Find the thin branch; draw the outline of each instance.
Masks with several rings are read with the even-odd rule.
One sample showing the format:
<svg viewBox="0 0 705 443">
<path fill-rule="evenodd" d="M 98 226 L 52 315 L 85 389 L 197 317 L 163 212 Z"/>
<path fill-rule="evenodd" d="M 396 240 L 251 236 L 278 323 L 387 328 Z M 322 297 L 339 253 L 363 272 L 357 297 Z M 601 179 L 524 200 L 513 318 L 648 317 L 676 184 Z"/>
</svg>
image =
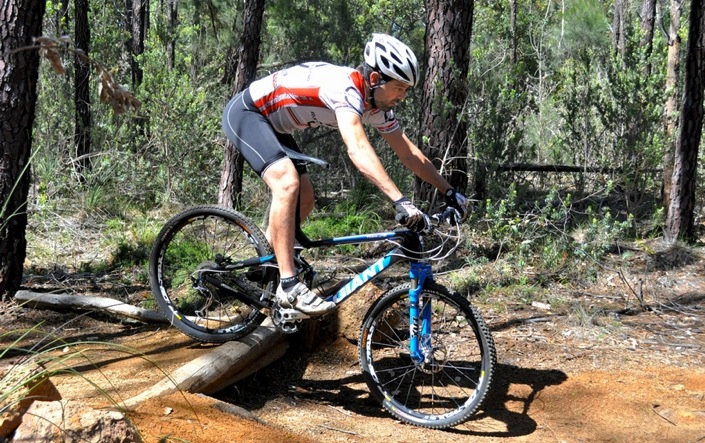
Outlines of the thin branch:
<svg viewBox="0 0 705 443">
<path fill-rule="evenodd" d="M 677 426 L 677 424 L 662 415 L 657 411 L 656 411 L 655 407 L 652 406 L 652 410 L 655 414 L 661 418 L 674 426 Z"/>
<path fill-rule="evenodd" d="M 341 429 L 332 427 L 325 425 L 319 424 L 318 426 L 323 428 L 339 432 L 351 435 L 360 435 L 354 432 Z"/>
</svg>

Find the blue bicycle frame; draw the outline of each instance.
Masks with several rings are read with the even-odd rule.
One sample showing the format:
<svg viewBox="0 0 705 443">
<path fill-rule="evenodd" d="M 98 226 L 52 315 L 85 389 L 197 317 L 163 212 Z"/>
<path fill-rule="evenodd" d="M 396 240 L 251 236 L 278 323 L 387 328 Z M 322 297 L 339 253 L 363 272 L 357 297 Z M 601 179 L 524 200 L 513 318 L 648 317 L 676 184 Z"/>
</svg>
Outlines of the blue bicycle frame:
<svg viewBox="0 0 705 443">
<path fill-rule="evenodd" d="M 339 237 L 315 241 L 311 240 L 298 228 L 296 238 L 305 249 L 313 248 L 363 243 L 382 240 L 400 240 L 401 246 L 392 250 L 350 280 L 336 292 L 329 296 L 325 300 L 339 304 L 343 302 L 371 280 L 393 265 L 404 260 L 411 260 L 410 273 L 411 289 L 409 293 L 409 318 L 410 338 L 409 349 L 411 357 L 417 364 L 425 361 L 424 351 L 428 352 L 431 348 L 430 338 L 431 334 L 431 304 L 426 304 L 421 313 L 419 308 L 420 296 L 427 281 L 432 281 L 433 277 L 431 264 L 421 261 L 419 256 L 410 251 L 420 251 L 422 243 L 419 234 L 407 229 L 380 233 Z"/>
</svg>

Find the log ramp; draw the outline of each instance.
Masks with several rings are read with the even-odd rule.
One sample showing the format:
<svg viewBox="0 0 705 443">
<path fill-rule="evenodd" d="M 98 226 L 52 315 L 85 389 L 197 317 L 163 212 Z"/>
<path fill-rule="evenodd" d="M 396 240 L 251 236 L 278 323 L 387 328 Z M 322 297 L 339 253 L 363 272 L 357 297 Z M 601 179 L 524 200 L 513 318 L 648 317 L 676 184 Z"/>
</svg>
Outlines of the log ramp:
<svg viewBox="0 0 705 443">
<path fill-rule="evenodd" d="M 285 335 L 276 330 L 268 317 L 257 329 L 242 339 L 224 343 L 193 360 L 187 362 L 141 393 L 122 402 L 120 406 L 128 410 L 149 399 L 159 396 L 164 396 L 179 391 L 207 394 L 213 394 L 245 378 L 282 357 L 288 348 L 288 342 Z M 168 323 L 167 319 L 159 312 L 139 308 L 110 298 L 78 295 L 41 293 L 22 290 L 15 294 L 14 301 L 28 308 L 62 310 L 78 309 L 103 311 L 148 323 Z"/>
</svg>

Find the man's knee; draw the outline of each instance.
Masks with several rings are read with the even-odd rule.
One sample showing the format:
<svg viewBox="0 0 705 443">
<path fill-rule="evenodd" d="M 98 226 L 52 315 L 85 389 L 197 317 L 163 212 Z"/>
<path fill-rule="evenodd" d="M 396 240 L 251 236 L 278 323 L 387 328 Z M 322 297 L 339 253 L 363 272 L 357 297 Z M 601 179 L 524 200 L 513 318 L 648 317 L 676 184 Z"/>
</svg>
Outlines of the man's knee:
<svg viewBox="0 0 705 443">
<path fill-rule="evenodd" d="M 300 177 L 293 164 L 287 157 L 273 164 L 267 169 L 263 175 L 264 182 L 271 188 L 273 195 L 285 196 L 298 195 L 300 184 Z"/>
</svg>

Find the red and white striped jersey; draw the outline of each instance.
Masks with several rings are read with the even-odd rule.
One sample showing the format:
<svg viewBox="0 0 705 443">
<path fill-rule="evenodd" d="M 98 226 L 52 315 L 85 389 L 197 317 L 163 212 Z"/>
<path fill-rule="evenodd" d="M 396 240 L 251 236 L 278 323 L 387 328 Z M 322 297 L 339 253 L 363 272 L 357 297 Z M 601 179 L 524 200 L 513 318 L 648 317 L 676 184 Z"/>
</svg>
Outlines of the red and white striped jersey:
<svg viewBox="0 0 705 443">
<path fill-rule="evenodd" d="M 343 111 L 354 112 L 361 116 L 363 123 L 372 125 L 382 133 L 389 133 L 399 129 L 399 123 L 391 110 L 386 112 L 376 109 L 365 111 L 366 90 L 362 76 L 356 69 L 319 62 L 320 63 L 306 63 L 282 70 L 252 83 L 249 88 L 252 99 L 259 110 L 270 122 L 276 131 L 282 133 L 290 133 L 304 128 L 322 126 L 337 127 L 336 112 Z"/>
</svg>

